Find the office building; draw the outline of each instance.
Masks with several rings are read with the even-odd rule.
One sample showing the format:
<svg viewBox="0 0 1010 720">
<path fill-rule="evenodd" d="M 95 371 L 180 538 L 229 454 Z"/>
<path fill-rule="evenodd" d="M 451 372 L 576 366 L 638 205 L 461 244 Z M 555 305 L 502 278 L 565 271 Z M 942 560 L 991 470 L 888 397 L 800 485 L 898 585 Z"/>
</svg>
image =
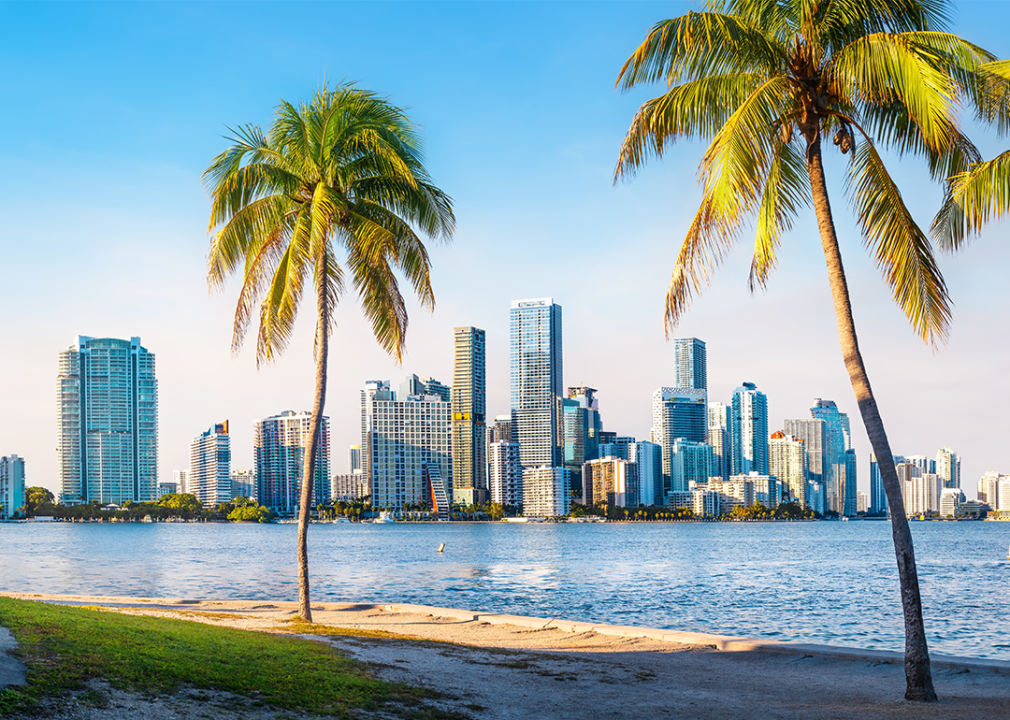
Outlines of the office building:
<svg viewBox="0 0 1010 720">
<path fill-rule="evenodd" d="M 349 464 L 349 468 L 348 472 L 351 474 L 359 473 L 363 473 L 361 447 L 360 445 L 354 445 L 349 448 L 348 456 Z"/>
<path fill-rule="evenodd" d="M 939 513 L 941 517 L 948 517 L 953 518 L 957 516 L 959 507 L 965 502 L 966 498 L 960 487 L 946 487 L 941 489 L 939 503 Z"/>
<path fill-rule="evenodd" d="M 944 488 L 961 488 L 961 461 L 958 454 L 949 447 L 943 447 L 936 453 L 935 466 L 935 473 L 941 477 Z"/>
<path fill-rule="evenodd" d="M 484 330 L 469 326 L 454 328 L 454 363 L 453 384 L 451 392 L 452 432 L 453 501 L 463 505 L 480 505 L 487 500 L 487 476 L 486 426 L 485 422 L 486 400 L 485 335 Z"/>
<path fill-rule="evenodd" d="M 588 461 L 584 464 L 583 475 L 585 483 L 584 496 L 585 504 L 589 506 L 605 504 L 609 507 L 632 507 L 640 505 L 637 498 L 637 466 L 625 459 L 614 457 L 604 457 Z"/>
<path fill-rule="evenodd" d="M 721 403 L 708 403 L 708 443 L 712 446 L 713 458 L 713 474 L 726 480 L 732 472 L 732 445 L 731 422 L 731 408 Z"/>
<path fill-rule="evenodd" d="M 979 480 L 977 486 L 977 496 L 979 501 L 989 505 L 992 510 L 997 510 L 999 507 L 999 490 L 1000 482 L 1003 478 L 1009 477 L 997 472 L 989 471 L 984 474 Z"/>
<path fill-rule="evenodd" d="M 566 468 L 545 465 L 537 468 L 523 468 L 523 515 L 530 517 L 540 517 L 547 518 L 567 515 L 570 511 L 570 471 Z"/>
<path fill-rule="evenodd" d="M 652 442 L 642 441 L 628 445 L 628 460 L 636 466 L 638 500 L 639 504 L 645 506 L 662 506 L 664 502 L 662 464 L 662 450 L 660 446 Z"/>
<path fill-rule="evenodd" d="M 825 508 L 825 487 L 829 473 L 829 459 L 827 451 L 827 429 L 824 419 L 787 419 L 783 421 L 785 435 L 790 435 L 803 442 L 807 458 L 808 496 L 808 506 L 816 512 L 823 513 Z"/>
<path fill-rule="evenodd" d="M 362 471 L 357 473 L 337 474 L 332 477 L 331 496 L 333 501 L 348 502 L 361 500 L 371 495 L 366 476 Z"/>
<path fill-rule="evenodd" d="M 173 482 L 159 482 L 158 487 L 158 497 L 159 501 L 165 496 L 171 494 L 179 494 L 179 489 L 177 484 Z"/>
<path fill-rule="evenodd" d="M 7 519 L 17 516 L 23 516 L 24 508 L 26 503 L 25 460 L 14 454 L 0 458 L 0 519 Z"/>
<path fill-rule="evenodd" d="M 630 460 L 630 449 L 636 442 L 636 438 L 629 436 L 621 436 L 615 435 L 604 439 L 607 441 L 600 443 L 598 453 L 599 457 L 618 457 L 626 460 Z"/>
<path fill-rule="evenodd" d="M 520 446 L 520 456 L 524 468 L 547 466 L 558 467 L 563 465 L 563 445 L 561 422 L 563 385 L 562 380 L 562 308 L 550 298 L 513 300 L 510 311 L 510 390 L 514 439 Z"/>
<path fill-rule="evenodd" d="M 60 353 L 58 383 L 58 427 L 57 450 L 63 504 L 72 505 L 93 502 L 122 505 L 127 502 L 153 501 L 157 499 L 158 445 L 158 398 L 154 355 L 141 345 L 138 336 L 128 340 L 79 336 L 75 345 Z"/>
<path fill-rule="evenodd" d="M 915 455 L 911 456 L 905 456 L 904 462 L 913 465 L 919 469 L 921 473 L 936 473 L 936 463 L 934 459 L 921 455 Z"/>
<path fill-rule="evenodd" d="M 595 389 L 587 386 L 568 387 L 568 396 L 562 403 L 563 465 L 571 471 L 572 488 L 576 497 L 581 497 L 583 492 L 582 467 L 585 462 L 599 457 L 602 423 Z"/>
<path fill-rule="evenodd" d="M 679 439 L 689 442 L 703 444 L 707 442 L 708 419 L 707 404 L 707 391 L 703 389 L 662 387 L 653 392 L 653 422 L 649 440 L 661 446 L 664 482 L 664 494 L 676 489 L 672 485 L 674 443 Z M 661 500 L 665 505 L 665 497 Z"/>
<path fill-rule="evenodd" d="M 856 516 L 856 468 L 854 451 L 852 451 L 849 418 L 845 413 L 840 412 L 833 401 L 815 398 L 811 413 L 813 418 L 824 420 L 826 432 L 826 450 L 828 470 L 826 489 L 826 510 L 845 516 Z"/>
<path fill-rule="evenodd" d="M 173 483 L 177 485 L 179 494 L 183 494 L 188 493 L 187 484 L 187 480 L 188 472 L 184 470 L 173 470 Z"/>
<path fill-rule="evenodd" d="M 364 472 L 367 476 L 372 498 L 372 505 L 400 510 L 406 505 L 430 505 L 433 501 L 429 480 L 436 476 L 448 499 L 453 498 L 453 482 L 454 478 L 452 458 L 451 403 L 436 394 L 411 394 L 404 396 L 392 391 L 388 381 L 368 381 L 361 393 L 362 448 Z M 425 474 L 426 468 L 436 465 L 439 472 Z"/>
<path fill-rule="evenodd" d="M 733 393 L 731 426 L 733 470 L 734 475 L 746 475 L 752 472 L 768 475 L 768 418 L 767 399 L 764 393 L 757 390 L 755 383 L 745 382 Z"/>
<path fill-rule="evenodd" d="M 496 442 L 516 442 L 513 431 L 512 415 L 500 415 L 495 417 L 492 425 L 487 428 L 488 438 L 488 444 Z"/>
<path fill-rule="evenodd" d="M 688 388 L 702 390 L 707 390 L 707 368 L 706 347 L 704 342 L 696 338 L 678 338 L 674 340 L 675 356 L 675 383 L 678 388 Z"/>
<path fill-rule="evenodd" d="M 445 402 L 451 402 L 451 389 L 439 381 L 431 377 L 421 378 L 414 374 L 406 376 L 404 381 L 400 383 L 397 393 L 398 397 L 433 395 Z"/>
<path fill-rule="evenodd" d="M 801 507 L 808 506 L 808 483 L 807 470 L 808 462 L 804 442 L 792 435 L 788 435 L 781 431 L 777 431 L 770 436 L 769 443 L 769 474 L 779 480 L 788 499 L 797 502 Z"/>
<path fill-rule="evenodd" d="M 258 495 L 256 481 L 256 476 L 254 471 L 240 469 L 242 470 L 232 470 L 231 475 L 231 499 L 242 498 L 242 497 L 254 500 L 258 500 Z"/>
<path fill-rule="evenodd" d="M 671 475 L 670 492 L 684 492 L 689 490 L 691 483 L 706 483 L 713 474 L 712 448 L 708 444 L 692 442 L 679 438 L 674 441 L 671 455 Z"/>
<path fill-rule="evenodd" d="M 489 442 L 488 449 L 488 476 L 490 496 L 490 501 L 506 507 L 520 508 L 523 503 L 523 470 L 520 459 L 518 444 L 508 441 Z"/>
<path fill-rule="evenodd" d="M 259 503 L 282 517 L 292 517 L 298 515 L 305 457 L 311 435 L 310 431 L 311 413 L 286 411 L 254 423 L 254 447 L 255 469 Z M 318 450 L 312 484 L 311 507 L 330 501 L 330 441 L 329 418 L 324 416 L 321 423 Z"/>
<path fill-rule="evenodd" d="M 233 497 L 231 491 L 231 458 L 230 439 L 227 421 L 214 425 L 207 431 L 198 436 L 191 442 L 190 453 L 190 471 L 188 477 L 191 493 L 207 508 L 215 508 L 220 503 L 230 501 Z"/>
<path fill-rule="evenodd" d="M 889 506 L 879 466 L 874 453 L 871 452 L 870 459 L 870 478 L 869 513 L 877 515 L 885 514 L 889 513 Z M 905 458 L 897 455 L 891 455 L 896 468 L 898 464 L 905 463 Z"/>
</svg>

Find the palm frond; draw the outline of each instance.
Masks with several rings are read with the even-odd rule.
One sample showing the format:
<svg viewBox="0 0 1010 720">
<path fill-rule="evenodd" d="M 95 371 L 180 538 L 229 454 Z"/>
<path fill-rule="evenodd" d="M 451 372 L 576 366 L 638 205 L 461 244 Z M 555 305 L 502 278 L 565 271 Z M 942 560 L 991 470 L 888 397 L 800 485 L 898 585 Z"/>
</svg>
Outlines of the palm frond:
<svg viewBox="0 0 1010 720">
<path fill-rule="evenodd" d="M 976 164 L 968 170 L 951 178 L 949 192 L 944 204 L 933 223 L 933 237 L 942 247 L 952 250 L 957 249 L 974 234 L 980 233 L 983 227 L 992 220 L 1010 216 L 1010 150 L 991 160 Z"/>
<path fill-rule="evenodd" d="M 863 232 L 864 243 L 872 252 L 875 260 L 891 290 L 895 300 L 922 339 L 934 345 L 946 340 L 951 316 L 950 302 L 945 282 L 935 260 L 929 240 L 915 222 L 872 142 L 864 141 L 855 149 L 848 177 L 848 194 Z"/>
<path fill-rule="evenodd" d="M 757 217 L 757 229 L 748 286 L 752 292 L 764 287 L 770 274 L 777 266 L 777 249 L 780 245 L 782 232 L 792 229 L 793 222 L 802 206 L 809 204 L 811 195 L 809 179 L 803 155 L 790 144 L 780 143 L 769 171 Z"/>
</svg>

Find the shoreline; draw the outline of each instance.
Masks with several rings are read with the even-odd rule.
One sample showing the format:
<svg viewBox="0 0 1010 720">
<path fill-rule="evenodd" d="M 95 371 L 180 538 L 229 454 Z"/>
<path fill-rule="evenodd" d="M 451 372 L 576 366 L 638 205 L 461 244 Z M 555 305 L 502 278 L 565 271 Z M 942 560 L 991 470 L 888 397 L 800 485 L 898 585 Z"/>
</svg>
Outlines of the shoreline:
<svg viewBox="0 0 1010 720">
<path fill-rule="evenodd" d="M 313 613 L 342 614 L 345 620 L 353 620 L 352 613 L 375 609 L 396 616 L 425 617 L 496 626 L 509 626 L 528 631 L 555 630 L 575 636 L 585 634 L 686 647 L 702 647 L 725 653 L 750 652 L 902 665 L 905 659 L 902 652 L 837 645 L 783 641 L 746 637 L 572 620 L 560 617 L 546 618 L 405 603 L 345 603 L 313 602 Z M 257 613 L 266 619 L 272 616 L 286 618 L 295 614 L 298 603 L 294 601 L 221 600 L 173 598 L 147 598 L 124 596 L 96 596 L 43 593 L 20 593 L 0 591 L 0 597 L 84 607 L 100 607 L 111 610 L 193 613 L 205 612 L 242 614 Z M 930 653 L 931 663 L 934 667 L 956 670 L 982 670 L 1010 674 L 1010 660 L 1003 660 Z M 353 623 L 336 627 L 354 627 L 359 623 Z M 459 644 L 471 644 L 461 640 Z"/>
</svg>

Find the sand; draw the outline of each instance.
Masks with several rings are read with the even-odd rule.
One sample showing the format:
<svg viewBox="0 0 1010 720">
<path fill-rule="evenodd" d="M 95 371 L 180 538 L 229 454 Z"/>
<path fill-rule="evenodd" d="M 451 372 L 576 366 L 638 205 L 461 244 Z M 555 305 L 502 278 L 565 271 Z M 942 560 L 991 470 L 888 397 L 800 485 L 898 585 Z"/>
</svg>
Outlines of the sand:
<svg viewBox="0 0 1010 720">
<path fill-rule="evenodd" d="M 327 642 L 372 665 L 379 678 L 440 689 L 451 697 L 442 706 L 485 720 L 529 718 L 675 718 L 682 719 L 845 718 L 983 719 L 1010 718 L 1010 663 L 934 657 L 933 677 L 940 703 L 924 704 L 905 702 L 903 669 L 898 654 L 785 643 L 769 643 L 740 638 L 588 624 L 557 619 L 517 617 L 411 605 L 356 605 L 321 603 L 313 607 L 314 622 L 337 627 L 392 632 L 421 640 L 362 637 L 310 638 Z M 295 603 L 87 597 L 3 593 L 8 597 L 83 605 L 101 605 L 118 612 L 158 615 L 252 630 L 286 632 L 283 621 L 295 615 Z M 72 715 L 90 720 L 190 717 L 186 698 L 142 700 L 120 693 L 117 708 Z M 227 717 L 223 708 L 213 717 Z M 268 710 L 257 717 L 272 717 Z"/>
</svg>

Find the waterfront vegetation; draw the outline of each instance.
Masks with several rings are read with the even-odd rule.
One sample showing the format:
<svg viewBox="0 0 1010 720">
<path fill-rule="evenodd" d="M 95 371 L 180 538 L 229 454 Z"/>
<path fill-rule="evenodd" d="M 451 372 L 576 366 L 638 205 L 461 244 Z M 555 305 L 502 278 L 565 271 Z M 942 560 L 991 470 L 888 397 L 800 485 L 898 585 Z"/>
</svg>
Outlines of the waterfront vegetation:
<svg viewBox="0 0 1010 720">
<path fill-rule="evenodd" d="M 384 711 L 400 717 L 435 718 L 462 717 L 426 706 L 439 693 L 374 679 L 364 664 L 349 658 L 325 643 L 266 633 L 233 629 L 186 621 L 0 598 L 0 626 L 8 627 L 20 645 L 18 655 L 28 668 L 28 685 L 0 691 L 0 714 L 24 712 L 48 715 L 73 697 L 78 703 L 105 708 L 110 703 L 107 693 L 91 681 L 106 681 L 113 688 L 138 691 L 150 696 L 197 690 L 201 703 L 225 702 L 230 709 L 272 707 L 288 711 L 340 717 L 355 717 L 361 710 Z M 228 693 L 227 697 L 216 698 L 214 693 Z"/>
</svg>

